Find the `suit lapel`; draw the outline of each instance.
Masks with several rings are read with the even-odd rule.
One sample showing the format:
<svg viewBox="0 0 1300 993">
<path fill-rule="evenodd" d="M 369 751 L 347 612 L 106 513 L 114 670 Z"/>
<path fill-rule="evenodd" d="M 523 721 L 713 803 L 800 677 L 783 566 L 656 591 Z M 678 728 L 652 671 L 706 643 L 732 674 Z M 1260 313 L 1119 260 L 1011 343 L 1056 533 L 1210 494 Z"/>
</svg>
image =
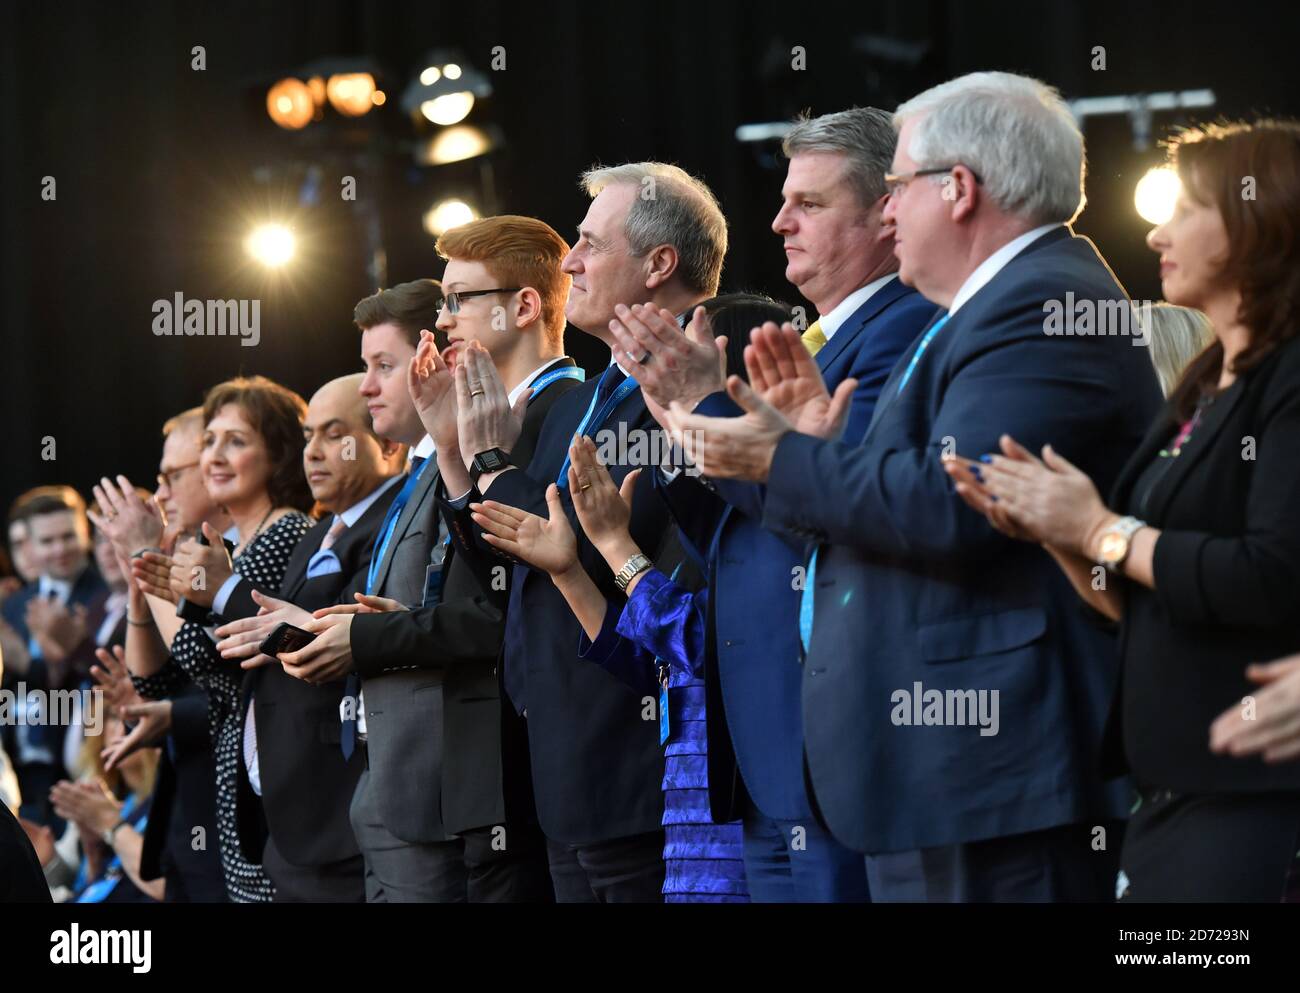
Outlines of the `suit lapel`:
<svg viewBox="0 0 1300 993">
<path fill-rule="evenodd" d="M 422 507 L 439 476 L 436 463 L 425 470 L 405 506 L 399 515 L 376 577 L 375 591 L 382 589 L 390 570 L 396 549 L 409 528 L 411 522 Z M 436 533 L 432 541 L 438 540 Z M 430 456 L 431 460 L 437 456 Z"/>
<path fill-rule="evenodd" d="M 909 292 L 908 288 L 896 277 L 879 289 L 852 314 L 848 317 L 836 332 L 819 351 L 816 357 L 818 366 L 824 373 L 840 357 L 865 326 L 895 301 Z"/>
<path fill-rule="evenodd" d="M 319 548 L 332 523 L 334 515 L 330 514 L 315 525 L 295 547 L 286 571 L 286 576 L 292 583 L 284 592 L 284 597 L 292 602 L 307 580 L 307 573 L 311 558 Z"/>
</svg>

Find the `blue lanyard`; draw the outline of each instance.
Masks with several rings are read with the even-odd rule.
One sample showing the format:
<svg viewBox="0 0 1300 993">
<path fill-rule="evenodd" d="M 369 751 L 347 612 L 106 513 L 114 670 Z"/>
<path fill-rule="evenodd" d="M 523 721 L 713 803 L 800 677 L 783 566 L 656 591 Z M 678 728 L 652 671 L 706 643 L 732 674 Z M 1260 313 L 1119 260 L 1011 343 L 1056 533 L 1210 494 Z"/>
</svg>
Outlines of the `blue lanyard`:
<svg viewBox="0 0 1300 993">
<path fill-rule="evenodd" d="M 121 857 L 116 855 L 105 867 L 101 876 L 87 886 L 76 899 L 76 903 L 102 903 L 114 889 L 124 874 Z M 135 794 L 131 794 L 123 805 L 120 820 L 129 821 L 137 805 Z M 132 828 L 142 835 L 147 827 L 147 815 L 142 815 L 131 824 Z"/>
<path fill-rule="evenodd" d="M 590 429 L 599 428 L 626 397 L 639 386 L 633 377 L 629 375 L 611 394 L 599 410 L 593 413 L 600 390 L 599 384 L 594 394 L 586 412 L 575 433 L 575 438 L 587 435 Z M 567 451 L 556 481 L 558 487 L 562 489 L 568 488 L 567 473 L 570 463 L 570 459 Z M 602 375 L 601 383 L 614 367 L 611 364 Z"/>
<path fill-rule="evenodd" d="M 409 499 L 415 487 L 429 463 L 435 460 L 431 457 L 425 459 L 413 476 L 403 485 L 402 489 L 389 508 L 377 537 L 377 544 L 371 555 L 367 577 L 366 594 L 373 594 L 379 570 L 396 525 L 397 520 Z"/>
<path fill-rule="evenodd" d="M 552 383 L 562 379 L 570 379 L 585 383 L 585 370 L 575 366 L 569 366 L 553 370 L 536 379 L 531 385 L 532 391 L 530 402 L 538 397 Z"/>
<path fill-rule="evenodd" d="M 912 356 L 900 380 L 896 395 L 901 394 L 920 358 L 936 334 L 947 322 L 950 315 L 946 313 L 927 330 L 917 349 Z"/>
</svg>

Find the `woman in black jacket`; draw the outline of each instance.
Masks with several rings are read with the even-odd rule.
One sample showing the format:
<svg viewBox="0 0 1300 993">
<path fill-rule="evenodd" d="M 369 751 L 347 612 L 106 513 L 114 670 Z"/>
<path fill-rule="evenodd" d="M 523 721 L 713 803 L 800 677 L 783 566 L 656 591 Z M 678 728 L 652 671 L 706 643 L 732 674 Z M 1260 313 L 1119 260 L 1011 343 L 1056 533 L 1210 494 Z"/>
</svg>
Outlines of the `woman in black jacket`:
<svg viewBox="0 0 1300 993">
<path fill-rule="evenodd" d="M 1266 121 L 1186 131 L 1170 148 L 1183 187 L 1172 219 L 1151 232 L 1147 242 L 1159 254 L 1165 299 L 1206 312 L 1215 327 L 1215 341 L 1190 364 L 1160 416 L 1121 474 L 1107 504 L 1088 478 L 1047 445 L 1040 460 L 1004 435 L 1001 454 L 949 461 L 947 468 L 963 498 L 1007 534 L 1043 543 L 1090 606 L 1119 622 L 1123 669 L 1106 741 L 1114 769 L 1131 772 L 1140 797 L 1125 835 L 1116 897 L 1136 901 L 1279 901 L 1296 854 L 1300 822 L 1300 765 L 1211 752 L 1210 724 L 1233 705 L 1244 722 L 1256 718 L 1247 666 L 1300 650 L 1300 216 L 1300 125 Z"/>
</svg>

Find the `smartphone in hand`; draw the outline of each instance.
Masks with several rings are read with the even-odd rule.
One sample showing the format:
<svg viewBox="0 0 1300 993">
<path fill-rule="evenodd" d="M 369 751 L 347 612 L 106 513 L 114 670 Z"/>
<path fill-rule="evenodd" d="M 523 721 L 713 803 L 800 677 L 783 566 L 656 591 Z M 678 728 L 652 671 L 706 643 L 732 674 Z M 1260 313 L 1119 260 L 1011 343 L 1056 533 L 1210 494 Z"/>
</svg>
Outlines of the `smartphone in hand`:
<svg viewBox="0 0 1300 993">
<path fill-rule="evenodd" d="M 275 627 L 259 646 L 259 653 L 276 658 L 277 654 L 297 651 L 313 641 L 316 635 L 287 622 L 282 622 Z"/>
</svg>

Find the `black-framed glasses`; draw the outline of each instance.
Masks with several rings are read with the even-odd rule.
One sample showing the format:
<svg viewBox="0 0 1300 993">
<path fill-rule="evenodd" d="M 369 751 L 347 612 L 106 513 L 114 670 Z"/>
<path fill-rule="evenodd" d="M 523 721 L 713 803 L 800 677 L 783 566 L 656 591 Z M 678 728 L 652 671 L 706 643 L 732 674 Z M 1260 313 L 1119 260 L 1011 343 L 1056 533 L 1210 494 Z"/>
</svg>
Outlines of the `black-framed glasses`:
<svg viewBox="0 0 1300 993">
<path fill-rule="evenodd" d="M 444 305 L 452 316 L 459 314 L 461 302 L 467 299 L 485 295 L 504 292 L 509 293 L 519 292 L 520 286 L 510 288 L 500 288 L 453 292 L 447 293 L 444 298 Z"/>
<path fill-rule="evenodd" d="M 954 164 L 942 167 L 933 167 L 900 174 L 885 174 L 884 179 L 886 193 L 890 195 L 897 195 L 913 179 L 925 176 L 945 174 L 949 172 L 961 163 Z M 982 185 L 982 179 L 974 170 L 970 170 L 973 177 L 978 185 Z"/>
</svg>

